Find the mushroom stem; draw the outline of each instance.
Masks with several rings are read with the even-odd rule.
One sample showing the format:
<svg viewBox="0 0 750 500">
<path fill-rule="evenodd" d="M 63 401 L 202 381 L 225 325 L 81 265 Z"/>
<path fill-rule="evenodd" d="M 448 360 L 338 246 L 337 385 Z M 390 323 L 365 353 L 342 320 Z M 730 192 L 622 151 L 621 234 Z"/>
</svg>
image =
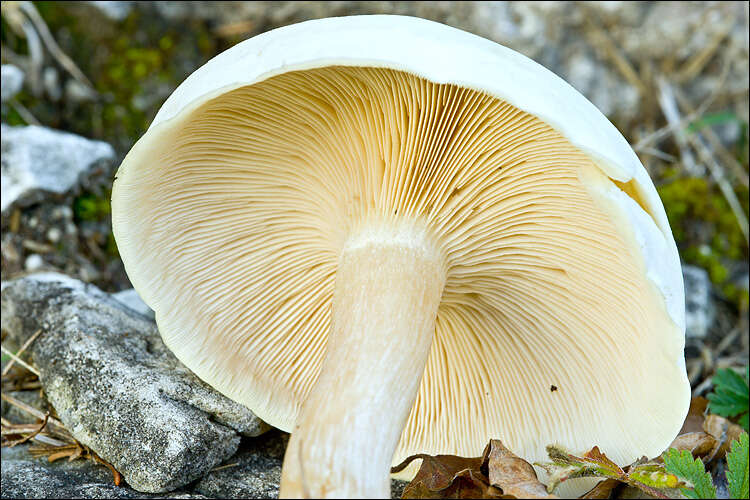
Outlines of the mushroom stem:
<svg viewBox="0 0 750 500">
<path fill-rule="evenodd" d="M 350 239 L 340 258 L 333 299 L 330 337 L 319 377 L 301 408 L 284 459 L 280 494 L 281 498 L 321 498 L 325 497 L 356 498 L 390 498 L 390 463 L 417 393 L 434 334 L 436 317 L 445 279 L 444 267 L 439 254 L 424 237 L 404 238 L 403 234 L 383 243 L 371 234 L 355 240 Z"/>
</svg>

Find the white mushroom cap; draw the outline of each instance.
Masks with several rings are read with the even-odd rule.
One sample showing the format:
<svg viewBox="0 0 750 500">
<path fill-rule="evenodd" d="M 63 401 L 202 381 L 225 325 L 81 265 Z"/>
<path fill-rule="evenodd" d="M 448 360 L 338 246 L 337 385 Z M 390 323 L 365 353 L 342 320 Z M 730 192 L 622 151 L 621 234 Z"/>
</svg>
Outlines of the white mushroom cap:
<svg viewBox="0 0 750 500">
<path fill-rule="evenodd" d="M 326 345 L 338 256 L 345 246 L 377 234 L 381 227 L 402 227 L 405 241 L 419 228 L 442 256 L 446 276 L 431 348 L 419 391 L 393 461 L 418 452 L 477 456 L 490 438 L 499 438 L 527 461 L 545 459 L 544 445 L 555 442 L 580 452 L 595 445 L 621 465 L 662 452 L 678 432 L 688 408 L 690 392 L 684 365 L 684 296 L 679 257 L 664 211 L 649 176 L 623 137 L 593 105 L 563 80 L 524 56 L 480 37 L 427 20 L 397 16 L 359 16 L 316 20 L 277 29 L 241 43 L 212 59 L 183 82 L 164 104 L 149 129 L 122 162 L 113 190 L 113 229 L 123 261 L 135 288 L 153 310 L 165 343 L 196 374 L 276 427 L 289 431 L 319 371 Z"/>
</svg>

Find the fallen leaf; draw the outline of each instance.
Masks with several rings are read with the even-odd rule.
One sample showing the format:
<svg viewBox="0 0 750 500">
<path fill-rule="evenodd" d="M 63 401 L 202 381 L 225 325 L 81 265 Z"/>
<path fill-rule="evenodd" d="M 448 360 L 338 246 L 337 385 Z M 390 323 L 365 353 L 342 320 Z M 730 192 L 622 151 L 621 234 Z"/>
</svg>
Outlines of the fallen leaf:
<svg viewBox="0 0 750 500">
<path fill-rule="evenodd" d="M 433 456 L 421 454 L 408 457 L 400 464 L 391 469 L 392 473 L 399 472 L 408 466 L 413 460 L 422 459 L 420 468 L 412 481 L 405 487 L 401 498 L 500 498 L 500 492 L 495 488 L 491 487 L 480 470 L 483 457 L 471 458 L 466 458 L 450 455 L 441 455 Z"/>
<path fill-rule="evenodd" d="M 742 427 L 721 416 L 714 414 L 709 414 L 705 419 L 703 423 L 703 430 L 719 442 L 719 448 L 705 462 L 709 462 L 715 459 L 720 459 L 724 457 L 730 448 L 732 442 L 740 436 L 745 431 Z"/>
<path fill-rule="evenodd" d="M 703 431 L 703 423 L 708 401 L 705 397 L 698 396 L 691 399 L 688 413 L 681 429 L 678 434 L 678 436 L 684 434 Z"/>
<path fill-rule="evenodd" d="M 689 450 L 695 458 L 703 457 L 712 455 L 717 447 L 719 446 L 719 442 L 711 435 L 705 432 L 702 431 L 698 432 L 691 432 L 677 436 L 668 448 L 674 448 L 678 450 Z"/>
<path fill-rule="evenodd" d="M 608 499 L 612 493 L 613 490 L 619 486 L 621 482 L 615 479 L 607 479 L 600 482 L 589 491 L 579 498 L 584 499 Z"/>
<path fill-rule="evenodd" d="M 546 487 L 539 481 L 532 465 L 514 454 L 504 446 L 500 440 L 491 440 L 484 450 L 481 469 L 487 476 L 490 484 L 502 490 L 503 495 L 511 495 L 516 498 L 559 498 L 548 493 Z"/>
</svg>

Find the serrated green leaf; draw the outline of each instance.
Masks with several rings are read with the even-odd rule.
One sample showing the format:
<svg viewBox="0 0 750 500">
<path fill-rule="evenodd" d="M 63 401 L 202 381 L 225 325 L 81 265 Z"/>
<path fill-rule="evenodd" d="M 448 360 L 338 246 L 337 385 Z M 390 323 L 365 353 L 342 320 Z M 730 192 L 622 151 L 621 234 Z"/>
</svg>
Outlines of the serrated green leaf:
<svg viewBox="0 0 750 500">
<path fill-rule="evenodd" d="M 727 466 L 726 476 L 728 484 L 728 488 L 731 498 L 748 498 L 749 494 L 748 478 L 749 466 L 748 452 L 750 447 L 747 433 L 742 433 L 737 440 L 732 442 L 730 453 L 726 456 Z"/>
<path fill-rule="evenodd" d="M 689 498 L 698 498 L 705 499 L 716 498 L 716 491 L 711 479 L 710 474 L 706 472 L 703 463 L 700 459 L 693 459 L 692 454 L 687 450 L 679 451 L 675 449 L 669 449 L 663 454 L 663 458 L 666 471 L 691 484 L 694 489 L 686 488 L 682 488 L 681 492 Z"/>
<path fill-rule="evenodd" d="M 716 394 L 708 394 L 709 404 L 709 412 L 726 417 L 732 417 L 746 412 L 748 407 L 747 402 L 739 401 L 726 396 L 720 396 Z"/>
<path fill-rule="evenodd" d="M 730 368 L 725 368 L 717 371 L 716 375 L 712 378 L 712 382 L 717 392 L 732 393 L 737 395 L 746 400 L 748 399 L 748 384 L 745 378 Z"/>
<path fill-rule="evenodd" d="M 746 431 L 750 431 L 749 424 L 749 415 L 750 414 L 746 413 L 745 414 L 741 416 L 738 420 L 738 424 L 746 430 Z"/>
<path fill-rule="evenodd" d="M 708 409 L 712 413 L 726 417 L 738 417 L 739 423 L 745 430 L 748 430 L 748 416 L 749 396 L 750 388 L 748 384 L 748 377 L 750 377 L 750 366 L 747 366 L 744 377 L 733 370 L 729 368 L 718 370 L 716 374 L 712 379 L 714 390 L 707 397 L 709 401 Z"/>
</svg>

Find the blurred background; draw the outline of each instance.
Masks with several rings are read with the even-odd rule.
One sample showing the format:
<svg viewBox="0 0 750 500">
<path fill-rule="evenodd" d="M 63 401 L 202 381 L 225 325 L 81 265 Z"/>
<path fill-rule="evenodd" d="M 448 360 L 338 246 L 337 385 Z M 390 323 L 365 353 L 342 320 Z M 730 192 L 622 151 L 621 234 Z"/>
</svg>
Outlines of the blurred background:
<svg viewBox="0 0 750 500">
<path fill-rule="evenodd" d="M 321 17 L 379 13 L 411 15 L 438 21 L 494 40 L 528 56 L 560 75 L 600 108 L 629 141 L 654 180 L 663 201 L 682 257 L 687 296 L 688 372 L 696 395 L 705 393 L 716 368 L 747 365 L 748 346 L 748 2 L 247 2 L 2 2 L 2 280 L 7 280 L 31 271 L 61 271 L 112 293 L 130 289 L 111 233 L 109 197 L 113 174 L 125 154 L 145 131 L 162 103 L 183 79 L 216 54 L 249 37 L 280 26 Z M 38 164 L 57 165 L 39 173 Z"/>
</svg>

